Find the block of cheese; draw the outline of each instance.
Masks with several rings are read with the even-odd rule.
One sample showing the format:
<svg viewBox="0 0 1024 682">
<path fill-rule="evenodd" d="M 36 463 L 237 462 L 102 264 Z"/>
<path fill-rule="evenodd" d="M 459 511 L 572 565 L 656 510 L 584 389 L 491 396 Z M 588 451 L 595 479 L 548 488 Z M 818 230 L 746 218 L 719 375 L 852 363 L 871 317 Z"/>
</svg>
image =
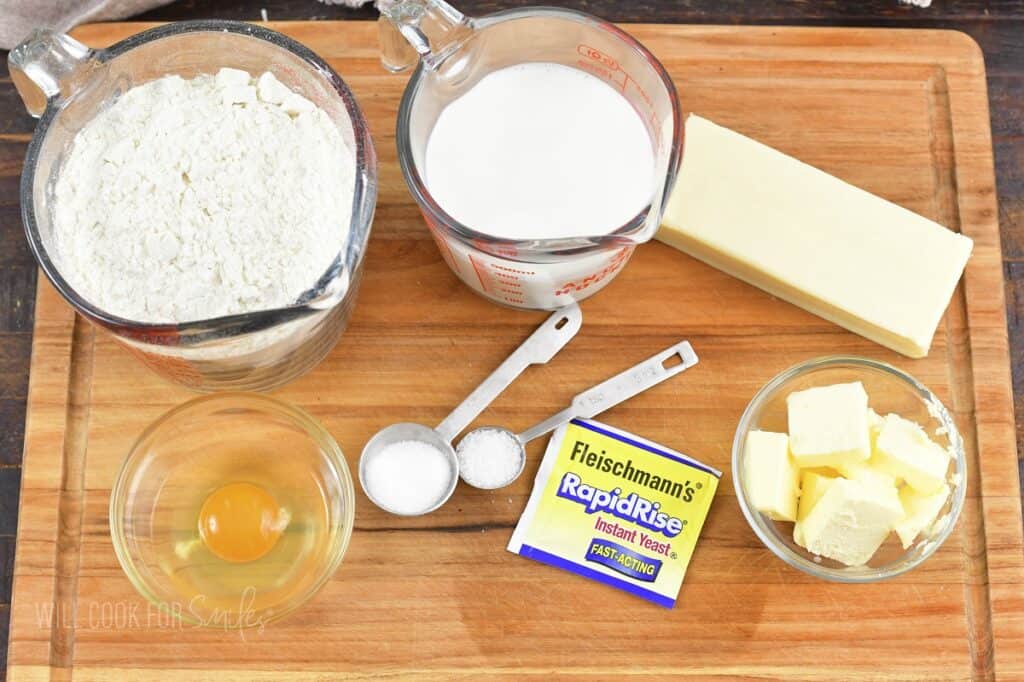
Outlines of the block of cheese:
<svg viewBox="0 0 1024 682">
<path fill-rule="evenodd" d="M 868 397 L 863 385 L 858 382 L 811 388 L 791 393 L 787 397 L 790 450 L 798 467 L 802 468 L 826 466 L 836 468 L 866 462 L 871 454 L 868 415 Z"/>
<path fill-rule="evenodd" d="M 776 520 L 796 521 L 799 473 L 789 456 L 788 436 L 785 434 L 761 431 L 751 431 L 747 437 L 744 455 L 744 480 L 752 506 L 758 511 Z"/>
<path fill-rule="evenodd" d="M 765 145 L 692 114 L 686 121 L 683 158 L 675 187 L 656 238 L 738 278 L 883 345 L 914 358 L 926 356 L 933 336 L 973 248 L 971 240 L 923 217 L 851 185 Z"/>
<path fill-rule="evenodd" d="M 937 491 L 925 494 L 919 493 L 907 485 L 899 493 L 900 500 L 904 507 L 905 518 L 895 524 L 895 531 L 899 536 L 904 548 L 909 548 L 919 534 L 931 527 L 943 508 L 950 494 L 950 487 L 944 483 Z"/>
<path fill-rule="evenodd" d="M 797 519 L 793 531 L 794 542 L 802 546 L 805 542 L 802 531 L 803 521 L 808 515 L 813 507 L 820 499 L 836 477 L 824 475 L 813 471 L 804 471 L 801 476 L 800 491 L 797 514 Z"/>
<path fill-rule="evenodd" d="M 850 566 L 856 566 L 866 564 L 893 529 L 894 525 L 904 517 L 903 507 L 894 487 L 870 485 L 862 481 L 838 478 L 833 481 L 802 522 L 802 534 L 803 546 L 814 554 L 829 558 Z"/>
<path fill-rule="evenodd" d="M 884 417 L 884 423 L 876 442 L 876 449 L 874 457 L 877 461 L 876 469 L 906 481 L 907 485 L 921 493 L 929 493 L 937 491 L 945 484 L 951 458 L 949 452 L 930 439 L 919 425 L 896 414 L 889 414 Z"/>
</svg>

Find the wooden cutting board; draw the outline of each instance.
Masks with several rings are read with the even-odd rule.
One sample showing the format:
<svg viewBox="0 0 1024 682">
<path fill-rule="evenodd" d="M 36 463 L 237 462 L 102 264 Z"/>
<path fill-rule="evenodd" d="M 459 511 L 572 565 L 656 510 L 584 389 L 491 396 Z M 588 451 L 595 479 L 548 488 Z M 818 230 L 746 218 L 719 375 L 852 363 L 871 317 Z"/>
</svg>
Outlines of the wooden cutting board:
<svg viewBox="0 0 1024 682">
<path fill-rule="evenodd" d="M 168 621 L 138 597 L 117 564 L 107 530 L 109 488 L 128 448 L 146 424 L 191 395 L 151 374 L 107 336 L 79 321 L 44 281 L 38 295 L 10 639 L 10 679 L 288 680 L 332 678 L 339 674 L 437 678 L 670 676 L 811 679 L 1021 679 L 1024 675 L 1024 551 L 985 77 L 981 51 L 968 37 L 954 32 L 635 25 L 628 28 L 662 60 L 675 79 L 684 108 L 729 126 L 973 237 L 976 249 L 927 359 L 909 360 L 741 283 L 657 242 L 641 247 L 618 280 L 586 304 L 581 334 L 550 365 L 529 370 L 482 418 L 518 430 L 557 410 L 578 391 L 681 338 L 690 338 L 702 361 L 697 368 L 606 414 L 602 419 L 692 455 L 726 472 L 675 609 L 665 610 L 594 582 L 514 556 L 503 549 L 527 497 L 544 443 L 531 445 L 526 475 L 505 491 L 483 492 L 461 487 L 441 511 L 419 520 L 388 516 L 358 494 L 355 532 L 346 560 L 326 588 L 299 613 L 258 633 L 199 630 Z M 968 445 L 969 497 L 957 530 L 939 552 L 916 571 L 885 583 L 859 586 L 825 583 L 790 569 L 761 546 L 739 512 L 729 471 L 732 433 L 746 402 L 774 373 L 809 357 L 837 352 L 863 355 L 896 364 L 933 388 L 954 411 Z M 483 301 L 455 279 L 437 252 L 401 179 L 395 156 L 394 120 L 405 77 L 386 74 L 378 63 L 373 23 L 271 23 L 326 57 L 353 88 L 369 119 L 381 160 L 379 205 L 360 300 L 346 335 L 321 367 L 276 394 L 307 409 L 334 434 L 354 469 L 361 447 L 375 430 L 394 421 L 438 422 L 545 317 L 542 313 L 513 312 Z M 92 45 L 105 45 L 143 29 L 139 23 L 84 26 L 76 35 Z"/>
</svg>

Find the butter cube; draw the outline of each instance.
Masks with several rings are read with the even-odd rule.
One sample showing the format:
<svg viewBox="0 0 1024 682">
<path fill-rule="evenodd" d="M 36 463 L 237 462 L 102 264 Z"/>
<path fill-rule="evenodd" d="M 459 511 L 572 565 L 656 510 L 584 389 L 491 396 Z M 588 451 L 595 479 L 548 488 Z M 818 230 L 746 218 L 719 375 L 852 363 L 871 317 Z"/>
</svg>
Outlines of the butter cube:
<svg viewBox="0 0 1024 682">
<path fill-rule="evenodd" d="M 799 473 L 789 455 L 789 439 L 786 434 L 761 431 L 751 431 L 747 437 L 744 458 L 744 482 L 754 509 L 776 520 L 795 521 L 797 512 L 798 482 Z"/>
<path fill-rule="evenodd" d="M 871 558 L 892 530 L 895 524 L 904 518 L 904 510 L 895 488 L 872 485 L 864 481 L 837 478 L 825 491 L 802 523 L 802 534 L 803 546 L 812 553 L 829 558 L 850 566 L 864 565 Z"/>
<path fill-rule="evenodd" d="M 858 478 L 880 476 L 887 476 L 891 484 L 898 486 L 902 481 L 898 478 L 882 472 L 878 469 L 878 458 L 874 454 L 866 461 L 857 460 L 838 464 L 835 468 L 843 476 L 847 478 Z M 885 420 L 869 407 L 868 414 L 869 440 L 872 454 L 875 452 L 877 440 Z"/>
<path fill-rule="evenodd" d="M 920 493 L 929 493 L 937 491 L 945 484 L 950 460 L 949 452 L 932 441 L 918 424 L 894 414 L 889 414 L 884 419 L 884 423 L 877 439 L 875 457 L 877 461 L 876 468 L 895 477 L 905 480 L 907 484 Z"/>
<path fill-rule="evenodd" d="M 869 439 L 872 451 L 874 450 L 877 438 L 884 424 L 884 418 L 872 409 L 868 408 L 868 413 Z"/>
<path fill-rule="evenodd" d="M 878 468 L 876 458 L 872 458 L 862 466 L 854 468 L 848 474 L 844 473 L 845 477 L 855 480 L 859 480 L 873 486 L 897 488 L 898 483 L 897 479 L 890 474 Z"/>
<path fill-rule="evenodd" d="M 826 466 L 837 468 L 841 466 L 853 466 L 867 461 L 871 454 L 868 418 L 868 398 L 861 381 L 807 389 L 792 393 L 787 397 L 790 449 L 797 466 L 803 468 Z"/>
<path fill-rule="evenodd" d="M 797 518 L 793 530 L 795 543 L 804 546 L 804 541 L 802 533 L 803 520 L 807 517 L 811 510 L 824 494 L 836 477 L 821 474 L 813 471 L 806 470 L 801 473 L 800 496 L 798 502 Z"/>
<path fill-rule="evenodd" d="M 904 548 L 908 548 L 921 533 L 931 527 L 950 495 L 950 488 L 946 483 L 938 491 L 927 494 L 922 494 L 907 486 L 900 491 L 899 496 L 905 511 L 905 519 L 895 524 L 895 530 L 899 536 Z"/>
<path fill-rule="evenodd" d="M 887 471 L 882 470 L 879 463 L 880 461 L 878 457 L 873 455 L 869 460 L 852 463 L 847 463 L 837 466 L 836 470 L 845 478 L 865 480 L 869 482 L 876 481 L 880 484 L 896 487 L 900 484 L 900 480 Z"/>
</svg>

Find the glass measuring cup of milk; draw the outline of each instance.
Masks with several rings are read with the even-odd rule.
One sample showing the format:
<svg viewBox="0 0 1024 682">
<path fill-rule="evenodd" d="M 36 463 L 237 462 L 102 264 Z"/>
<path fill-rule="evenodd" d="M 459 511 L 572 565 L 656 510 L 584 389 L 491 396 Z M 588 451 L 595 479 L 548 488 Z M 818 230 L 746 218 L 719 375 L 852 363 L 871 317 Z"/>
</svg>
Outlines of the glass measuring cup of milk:
<svg viewBox="0 0 1024 682">
<path fill-rule="evenodd" d="M 388 69 L 398 72 L 418 63 L 403 96 L 398 115 L 396 137 L 400 164 L 406 181 L 447 264 L 459 278 L 479 294 L 501 304 L 524 309 L 552 309 L 587 298 L 608 284 L 624 267 L 636 245 L 653 238 L 673 186 L 681 154 L 681 114 L 673 82 L 659 62 L 640 43 L 614 25 L 582 12 L 542 7 L 504 11 L 478 18 L 468 17 L 441 0 L 379 0 L 382 60 Z M 611 85 L 639 116 L 652 148 L 654 165 L 648 203 L 622 225 L 583 236 L 525 239 L 489 234 L 479 225 L 463 224 L 444 209 L 430 190 L 425 171 L 428 140 L 444 109 L 498 69 L 528 63 L 551 63 L 583 71 Z M 580 166 L 575 172 L 585 175 L 592 169 Z"/>
<path fill-rule="evenodd" d="M 27 152 L 21 186 L 22 215 L 28 240 L 45 275 L 64 298 L 82 317 L 105 329 L 153 370 L 169 379 L 198 390 L 267 390 L 297 377 L 321 361 L 339 340 L 353 309 L 376 202 L 376 157 L 364 117 L 351 91 L 329 65 L 295 40 L 261 27 L 234 21 L 192 21 L 163 25 L 132 36 L 105 49 L 93 50 L 65 35 L 38 31 L 10 53 L 11 74 L 29 112 L 40 119 Z M 100 111 L 131 87 L 168 75 L 191 76 L 216 73 L 222 66 L 243 69 L 257 75 L 269 70 L 287 86 L 315 103 L 334 121 L 356 160 L 354 192 L 348 237 L 323 246 L 336 254 L 328 269 L 292 306 L 175 324 L 146 323 L 118 317 L 91 304 L 64 278 L 53 236 L 54 183 L 74 136 Z"/>
</svg>

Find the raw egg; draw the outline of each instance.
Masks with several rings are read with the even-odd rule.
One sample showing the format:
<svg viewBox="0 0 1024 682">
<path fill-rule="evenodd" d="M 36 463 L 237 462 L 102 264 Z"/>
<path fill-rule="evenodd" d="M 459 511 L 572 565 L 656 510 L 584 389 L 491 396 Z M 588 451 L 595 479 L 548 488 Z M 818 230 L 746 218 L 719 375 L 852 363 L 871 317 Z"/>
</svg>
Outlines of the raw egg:
<svg viewBox="0 0 1024 682">
<path fill-rule="evenodd" d="M 200 537 L 210 551 L 223 560 L 237 563 L 257 560 L 269 552 L 276 544 L 289 519 L 286 511 L 281 509 L 274 497 L 262 487 L 247 482 L 238 482 L 222 486 L 209 495 L 201 506 L 198 521 Z"/>
</svg>

